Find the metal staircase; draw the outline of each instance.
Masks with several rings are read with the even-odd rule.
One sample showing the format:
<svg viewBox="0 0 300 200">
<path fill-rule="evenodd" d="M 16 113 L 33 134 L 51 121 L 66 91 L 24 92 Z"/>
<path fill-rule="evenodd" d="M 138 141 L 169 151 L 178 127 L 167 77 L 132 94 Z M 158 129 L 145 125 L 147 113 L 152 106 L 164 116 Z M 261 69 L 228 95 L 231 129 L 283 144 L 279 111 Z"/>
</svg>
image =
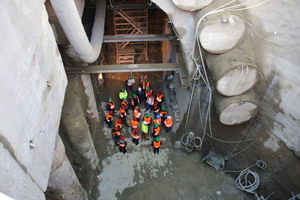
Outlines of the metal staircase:
<svg viewBox="0 0 300 200">
<path fill-rule="evenodd" d="M 144 35 L 148 34 L 148 10 L 114 10 L 114 23 L 115 35 Z M 135 58 L 139 55 L 143 55 L 145 60 L 149 60 L 147 50 L 147 42 L 132 42 L 126 41 L 128 42 L 116 42 L 116 64 L 135 64 Z"/>
</svg>

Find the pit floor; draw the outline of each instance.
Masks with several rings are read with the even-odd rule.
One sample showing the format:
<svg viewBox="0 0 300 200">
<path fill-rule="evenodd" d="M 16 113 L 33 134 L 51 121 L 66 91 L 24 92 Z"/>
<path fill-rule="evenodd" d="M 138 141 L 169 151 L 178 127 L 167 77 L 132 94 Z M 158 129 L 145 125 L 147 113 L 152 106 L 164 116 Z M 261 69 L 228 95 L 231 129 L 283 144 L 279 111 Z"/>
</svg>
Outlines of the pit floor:
<svg viewBox="0 0 300 200">
<path fill-rule="evenodd" d="M 140 144 L 136 146 L 131 140 L 130 133 L 130 128 L 125 126 L 122 131 L 126 141 L 128 142 L 126 154 L 120 153 L 111 138 L 111 130 L 106 125 L 103 120 L 105 112 L 105 105 L 108 97 L 113 98 L 117 106 L 116 111 L 118 111 L 120 102 L 118 99 L 118 93 L 120 89 L 125 87 L 125 80 L 129 73 L 105 74 L 105 83 L 99 86 L 96 96 L 101 118 L 99 129 L 95 136 L 95 145 L 100 160 L 99 171 L 96 175 L 98 182 L 96 199 L 102 200 L 113 199 L 143 199 L 147 200 L 156 199 L 195 199 L 208 200 L 212 199 L 217 200 L 250 199 L 248 195 L 236 188 L 234 184 L 234 178 L 225 173 L 218 173 L 205 163 L 201 161 L 201 157 L 196 149 L 191 153 L 187 153 L 184 149 L 175 147 L 175 132 L 167 134 L 163 128 L 160 135 L 163 145 L 161 146 L 159 155 L 153 154 L 151 145 L 150 145 L 152 137 L 148 140 L 140 139 Z M 159 72 L 147 73 L 155 93 L 159 90 L 164 91 L 164 74 Z M 133 87 L 135 91 L 138 86 L 137 82 L 139 73 L 132 73 L 136 81 Z M 132 109 L 129 109 L 130 113 L 127 118 L 128 124 L 132 117 Z M 140 105 L 143 115 L 145 110 L 144 103 Z M 114 114 L 116 120 L 118 112 Z"/>
</svg>

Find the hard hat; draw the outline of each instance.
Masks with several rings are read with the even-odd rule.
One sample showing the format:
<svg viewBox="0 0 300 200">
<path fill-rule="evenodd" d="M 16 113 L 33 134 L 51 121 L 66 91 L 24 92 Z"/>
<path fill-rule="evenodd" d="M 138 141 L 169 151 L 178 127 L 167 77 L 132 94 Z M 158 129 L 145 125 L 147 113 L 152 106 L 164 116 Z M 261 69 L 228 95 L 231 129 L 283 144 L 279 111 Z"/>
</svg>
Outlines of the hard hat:
<svg viewBox="0 0 300 200">
<path fill-rule="evenodd" d="M 154 123 L 154 127 L 156 128 L 160 125 Z"/>
<path fill-rule="evenodd" d="M 135 121 L 138 119 L 135 117 L 132 119 Z"/>
<path fill-rule="evenodd" d="M 125 92 L 125 88 L 124 90 L 122 87 L 121 92 Z"/>
<path fill-rule="evenodd" d="M 159 114 L 157 114 L 156 117 L 158 119 L 160 119 L 161 118 Z"/>
<path fill-rule="evenodd" d="M 124 136 L 122 135 L 120 135 L 119 139 L 122 140 L 124 140 Z"/>
<path fill-rule="evenodd" d="M 117 121 L 118 123 L 122 123 L 122 119 L 118 119 Z"/>
<path fill-rule="evenodd" d="M 133 93 L 133 97 L 136 97 L 138 95 L 134 94 Z"/>
<path fill-rule="evenodd" d="M 109 114 L 113 114 L 113 111 L 109 111 Z"/>
<path fill-rule="evenodd" d="M 150 87 L 147 87 L 148 90 L 150 90 Z"/>
<path fill-rule="evenodd" d="M 150 116 L 147 112 L 145 115 L 145 117 L 149 117 Z"/>
<path fill-rule="evenodd" d="M 143 124 L 147 125 L 147 122 L 145 121 L 143 121 Z"/>
<path fill-rule="evenodd" d="M 138 91 L 141 91 L 143 89 L 140 87 L 138 87 Z"/>
<path fill-rule="evenodd" d="M 118 126 L 116 126 L 112 129 L 115 131 L 116 131 L 120 130 L 120 127 Z"/>
<path fill-rule="evenodd" d="M 160 139 L 159 137 L 155 137 L 155 141 L 157 142 L 161 140 Z"/>
<path fill-rule="evenodd" d="M 171 119 L 171 116 L 167 116 L 167 119 Z"/>
<path fill-rule="evenodd" d="M 134 107 L 137 109 L 139 109 L 139 107 L 137 106 Z"/>
<path fill-rule="evenodd" d="M 108 100 L 112 100 L 113 99 L 109 97 Z"/>
<path fill-rule="evenodd" d="M 139 131 L 139 129 L 137 127 L 135 130 L 134 128 L 134 133 L 138 133 Z"/>
<path fill-rule="evenodd" d="M 126 101 L 126 98 L 122 98 L 123 101 Z"/>
<path fill-rule="evenodd" d="M 166 107 L 164 106 L 163 105 L 161 109 L 163 110 L 166 110 Z"/>
</svg>

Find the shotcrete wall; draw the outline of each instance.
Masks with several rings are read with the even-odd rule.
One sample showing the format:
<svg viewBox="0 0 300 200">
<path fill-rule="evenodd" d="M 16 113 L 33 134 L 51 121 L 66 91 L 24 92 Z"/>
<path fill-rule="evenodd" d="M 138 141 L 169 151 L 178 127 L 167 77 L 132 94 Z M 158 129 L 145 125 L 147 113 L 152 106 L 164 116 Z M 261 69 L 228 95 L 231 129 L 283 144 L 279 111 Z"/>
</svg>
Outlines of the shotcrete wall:
<svg viewBox="0 0 300 200">
<path fill-rule="evenodd" d="M 55 139 L 58 129 L 65 90 L 67 81 L 62 62 L 52 30 L 48 22 L 48 16 L 43 1 L 27 1 L 5 0 L 0 2 L 0 22 L 1 26 L 0 37 L 1 44 L 0 53 L 0 62 L 1 66 L 0 81 L 0 89 L 1 93 L 0 104 L 0 120 L 1 124 L 0 129 L 0 154 L 1 162 L 0 169 L 1 179 L 0 191 L 16 199 L 34 199 L 38 200 L 45 199 L 43 192 L 46 190 L 52 161 L 54 153 Z"/>
<path fill-rule="evenodd" d="M 271 130 L 271 134 L 283 141 L 292 150 L 300 157 L 300 136 L 298 133 L 300 126 L 300 110 L 295 108 L 300 107 L 298 98 L 300 93 L 299 85 L 300 81 L 299 75 L 300 71 L 298 66 L 299 62 L 299 53 L 298 51 L 300 42 L 297 35 L 300 31 L 299 23 L 300 15 L 296 1 L 291 2 L 271 1 L 265 3 L 247 10 L 248 14 L 247 21 L 244 22 L 249 28 L 253 30 L 252 37 L 257 60 L 256 62 L 261 72 L 262 79 L 256 87 L 262 99 L 257 116 L 260 122 Z M 192 20 L 193 16 L 192 12 L 181 10 L 172 4 L 172 0 L 155 0 L 154 2 L 171 17 L 174 24 L 179 34 L 183 46 L 190 47 L 195 43 L 193 32 L 195 33 L 194 27 L 186 28 Z M 275 140 L 273 144 L 271 148 L 278 146 L 279 140 Z M 180 12 L 180 18 L 173 17 L 174 13 Z M 192 71 L 190 62 L 187 62 L 188 70 Z M 193 59 L 189 54 L 185 59 L 190 61 Z M 187 33 L 182 35 L 183 28 Z M 185 24 L 181 23 L 184 18 Z M 230 1 L 224 0 L 225 3 Z"/>
</svg>

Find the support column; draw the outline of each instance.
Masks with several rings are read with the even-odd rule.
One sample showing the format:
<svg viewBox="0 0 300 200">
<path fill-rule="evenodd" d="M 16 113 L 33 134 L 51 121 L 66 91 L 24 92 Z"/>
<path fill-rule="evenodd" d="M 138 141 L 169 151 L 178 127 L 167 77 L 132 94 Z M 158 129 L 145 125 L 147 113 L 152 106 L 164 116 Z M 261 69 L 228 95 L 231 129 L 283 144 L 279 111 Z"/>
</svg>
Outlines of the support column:
<svg viewBox="0 0 300 200">
<path fill-rule="evenodd" d="M 71 145 L 75 148 L 77 152 L 87 160 L 93 169 L 96 168 L 99 161 L 93 142 L 91 136 L 89 128 L 80 102 L 80 98 L 76 94 L 73 88 L 72 84 L 69 83 L 67 89 L 64 102 L 62 114 L 62 121 L 66 129 L 69 140 L 70 138 Z"/>
<path fill-rule="evenodd" d="M 73 200 L 87 200 L 87 193 L 82 187 L 65 153 L 65 149 L 60 137 L 57 134 L 56 139 L 55 153 L 51 168 L 51 171 L 49 179 L 48 186 L 46 193 L 47 199 L 52 199 Z"/>
</svg>

